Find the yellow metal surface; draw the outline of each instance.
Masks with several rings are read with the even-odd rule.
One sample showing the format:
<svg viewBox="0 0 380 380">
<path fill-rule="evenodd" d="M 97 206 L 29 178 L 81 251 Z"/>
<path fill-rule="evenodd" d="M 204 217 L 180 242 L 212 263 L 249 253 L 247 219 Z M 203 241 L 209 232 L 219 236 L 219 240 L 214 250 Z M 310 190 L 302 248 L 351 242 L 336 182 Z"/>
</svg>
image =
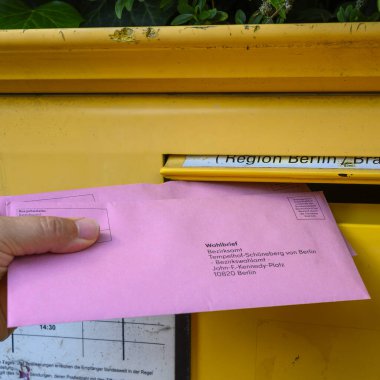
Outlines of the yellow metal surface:
<svg viewBox="0 0 380 380">
<path fill-rule="evenodd" d="M 0 190 L 5 193 L 23 192 L 22 185 L 26 186 L 28 192 L 72 187 L 95 186 L 128 182 L 162 182 L 160 170 L 163 165 L 164 155 L 177 154 L 210 154 L 305 155 L 378 156 L 380 132 L 378 125 L 380 118 L 380 95 L 350 96 L 278 95 L 167 95 L 57 96 L 0 96 L 0 177 Z"/>
<path fill-rule="evenodd" d="M 380 114 L 380 97 L 376 95 L 346 96 L 233 95 L 227 96 L 196 95 L 180 96 L 161 95 L 83 96 L 0 96 L 0 194 L 11 194 L 139 182 L 159 183 L 163 180 L 159 172 L 166 154 L 224 154 L 339 155 L 372 156 L 379 154 L 380 130 L 377 125 Z M 199 314 L 193 317 L 192 340 L 192 380 L 293 380 L 316 379 L 320 380 L 377 379 L 380 372 L 379 352 L 380 326 L 380 255 L 379 206 L 351 206 L 333 206 L 342 230 L 358 253 L 355 260 L 373 299 L 366 301 Z"/>
<path fill-rule="evenodd" d="M 380 23 L 344 23 L 338 24 L 187 26 L 180 27 L 67 29 L 37 30 L 0 30 L 0 93 L 46 93 L 165 92 L 363 92 L 380 90 Z"/>
<path fill-rule="evenodd" d="M 344 168 L 340 169 L 297 169 L 283 168 L 279 169 L 273 168 L 216 168 L 194 167 L 183 167 L 186 156 L 173 155 L 169 157 L 160 172 L 165 178 L 175 180 L 203 181 L 252 182 L 279 182 L 302 183 L 334 183 L 367 184 L 380 184 L 380 170 L 372 169 L 368 170 Z"/>
</svg>

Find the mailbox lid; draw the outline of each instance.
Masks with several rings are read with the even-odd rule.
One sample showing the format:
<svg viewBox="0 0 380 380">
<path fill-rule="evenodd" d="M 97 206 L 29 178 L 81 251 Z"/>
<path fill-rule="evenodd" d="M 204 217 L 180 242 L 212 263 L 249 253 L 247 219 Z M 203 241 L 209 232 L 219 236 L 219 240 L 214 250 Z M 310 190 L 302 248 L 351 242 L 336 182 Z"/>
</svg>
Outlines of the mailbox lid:
<svg viewBox="0 0 380 380">
<path fill-rule="evenodd" d="M 238 92 L 364 92 L 380 90 L 380 23 L 339 23 L 335 24 L 242 25 L 116 28 L 22 30 L 0 30 L 0 93 L 89 93 Z"/>
</svg>

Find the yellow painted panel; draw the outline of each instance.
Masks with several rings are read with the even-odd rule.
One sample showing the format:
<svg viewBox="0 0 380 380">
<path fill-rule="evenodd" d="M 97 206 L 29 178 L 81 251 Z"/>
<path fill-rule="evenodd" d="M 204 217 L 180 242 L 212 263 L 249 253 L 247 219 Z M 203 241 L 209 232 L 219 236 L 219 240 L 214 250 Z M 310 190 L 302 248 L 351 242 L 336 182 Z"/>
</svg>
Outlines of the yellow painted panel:
<svg viewBox="0 0 380 380">
<path fill-rule="evenodd" d="M 159 172 L 166 154 L 236 154 L 329 155 L 373 156 L 379 153 L 380 130 L 378 124 L 380 113 L 380 95 L 371 94 L 362 96 L 342 95 L 321 96 L 311 95 L 197 95 L 43 96 L 0 96 L 0 194 L 11 194 L 139 182 L 159 183 L 163 180 Z M 368 301 L 199 314 L 193 317 L 192 380 L 235 379 L 243 380 L 338 379 L 358 379 L 361 367 L 366 379 L 375 378 L 380 371 L 378 342 L 380 327 L 380 275 L 379 206 L 338 206 L 332 206 L 342 230 L 358 253 L 355 260 L 373 299 Z"/>
<path fill-rule="evenodd" d="M 120 92 L 124 93 L 151 92 L 362 92 L 380 90 L 380 23 L 341 23 L 341 24 L 192 26 L 118 29 L 113 28 L 32 30 L 0 30 L 0 93 L 91 93 Z"/>
<path fill-rule="evenodd" d="M 136 179 L 140 176 L 146 179 L 149 172 L 155 182 L 160 181 L 159 169 L 162 165 L 162 161 L 150 170 L 147 164 L 150 156 L 161 157 L 168 154 L 209 154 L 304 155 L 379 156 L 379 145 L 380 95 L 236 95 L 177 95 L 43 96 L 0 96 L 0 159 L 7 162 L 2 169 L 6 184 L 18 178 L 28 178 L 37 166 L 30 167 L 31 161 L 39 158 L 38 165 L 46 166 L 49 173 L 53 171 L 54 160 L 73 160 L 72 172 L 81 171 L 81 165 L 87 165 L 87 170 L 101 169 L 91 182 L 98 182 L 97 177 L 102 177 L 101 183 L 109 182 L 108 174 L 114 169 L 115 162 L 132 162 L 116 174 L 112 182 L 122 182 L 127 174 Z M 117 156 L 120 161 L 112 161 Z M 140 170 L 133 170 L 134 165 Z"/>
<path fill-rule="evenodd" d="M 369 380 L 378 378 L 378 372 L 380 368 L 378 361 L 378 340 L 380 336 L 380 332 L 375 330 L 342 327 L 271 321 L 260 322 L 257 328 L 257 354 L 255 372 L 255 379 L 283 379 L 302 380 L 306 378 L 312 380 L 329 379 L 339 380 L 360 378 Z M 358 348 L 365 346 L 365 350 Z"/>
</svg>

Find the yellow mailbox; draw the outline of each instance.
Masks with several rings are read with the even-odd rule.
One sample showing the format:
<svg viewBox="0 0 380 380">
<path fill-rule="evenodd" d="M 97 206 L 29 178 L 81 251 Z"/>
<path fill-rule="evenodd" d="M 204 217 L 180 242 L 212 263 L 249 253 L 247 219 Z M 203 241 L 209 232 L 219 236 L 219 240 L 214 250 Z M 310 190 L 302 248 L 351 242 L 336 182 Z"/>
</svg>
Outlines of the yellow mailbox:
<svg viewBox="0 0 380 380">
<path fill-rule="evenodd" d="M 191 339 L 191 380 L 231 379 L 252 380 L 317 380 L 378 379 L 380 371 L 380 220 L 380 170 L 347 166 L 337 169 L 193 167 L 183 165 L 189 156 L 214 157 L 356 157 L 358 163 L 380 158 L 380 146 L 380 25 L 375 23 L 359 24 L 190 27 L 144 28 L 109 29 L 0 31 L 0 193 L 4 195 L 140 182 L 158 183 L 166 179 L 225 181 L 267 181 L 335 184 L 333 211 L 344 234 L 358 254 L 355 262 L 372 297 L 371 301 L 308 305 L 197 314 L 192 316 Z M 349 199 L 349 191 L 355 191 L 355 198 Z M 355 203 L 338 203 L 347 198 Z"/>
</svg>

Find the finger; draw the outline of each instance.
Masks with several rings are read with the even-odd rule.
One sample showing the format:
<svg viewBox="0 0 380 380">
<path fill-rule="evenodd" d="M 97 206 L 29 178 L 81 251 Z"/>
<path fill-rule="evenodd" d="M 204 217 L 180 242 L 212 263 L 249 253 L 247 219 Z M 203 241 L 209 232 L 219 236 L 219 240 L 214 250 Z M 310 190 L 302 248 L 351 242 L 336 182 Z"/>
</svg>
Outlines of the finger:
<svg viewBox="0 0 380 380">
<path fill-rule="evenodd" d="M 39 217 L 32 216 L 28 217 L 0 217 L 0 250 L 16 256 L 50 252 L 55 253 L 67 253 L 81 250 L 86 248 L 93 244 L 97 239 L 99 234 L 99 226 L 96 221 L 84 218 L 75 220 L 71 219 L 55 217 Z"/>
<path fill-rule="evenodd" d="M 29 216 L 27 217 L 0 217 L 0 277 L 11 261 L 14 256 L 19 256 L 49 252 L 56 253 L 68 253 L 82 250 L 92 245 L 97 239 L 99 235 L 99 226 L 96 221 L 84 218 L 76 220 L 56 217 L 43 217 Z"/>
</svg>

